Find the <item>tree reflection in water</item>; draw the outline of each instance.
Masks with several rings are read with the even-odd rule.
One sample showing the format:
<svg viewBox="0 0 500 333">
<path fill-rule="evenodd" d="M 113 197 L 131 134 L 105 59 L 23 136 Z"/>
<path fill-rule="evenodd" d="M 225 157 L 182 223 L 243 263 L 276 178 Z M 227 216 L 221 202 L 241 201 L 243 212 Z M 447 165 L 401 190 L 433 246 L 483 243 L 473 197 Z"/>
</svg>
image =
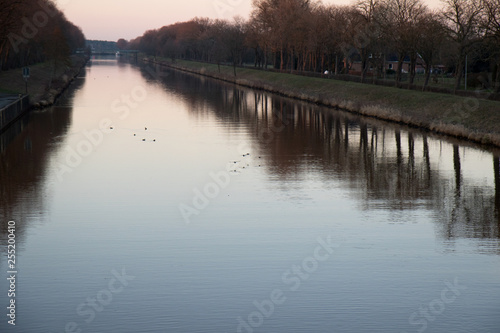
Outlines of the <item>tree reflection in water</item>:
<svg viewBox="0 0 500 333">
<path fill-rule="evenodd" d="M 305 179 L 306 173 L 315 172 L 328 179 L 336 179 L 352 189 L 363 210 L 383 208 L 394 212 L 413 209 L 424 209 L 430 211 L 435 218 L 438 235 L 446 239 L 474 238 L 493 239 L 495 244 L 493 251 L 499 253 L 500 225 L 500 171 L 498 150 L 486 151 L 484 147 L 476 146 L 467 142 L 436 136 L 430 133 L 370 119 L 301 102 L 255 90 L 247 89 L 185 73 L 173 72 L 161 79 L 165 87 L 185 96 L 193 117 L 202 118 L 213 112 L 229 133 L 235 127 L 245 127 L 252 136 L 259 155 L 264 159 L 270 176 L 274 179 Z M 464 175 L 462 150 L 470 160 L 481 154 L 491 154 L 494 162 L 492 170 L 494 182 L 484 182 L 484 177 L 491 177 L 480 172 Z M 451 165 L 452 170 L 445 169 L 444 165 Z M 143 75 L 150 76 L 143 68 Z"/>
</svg>

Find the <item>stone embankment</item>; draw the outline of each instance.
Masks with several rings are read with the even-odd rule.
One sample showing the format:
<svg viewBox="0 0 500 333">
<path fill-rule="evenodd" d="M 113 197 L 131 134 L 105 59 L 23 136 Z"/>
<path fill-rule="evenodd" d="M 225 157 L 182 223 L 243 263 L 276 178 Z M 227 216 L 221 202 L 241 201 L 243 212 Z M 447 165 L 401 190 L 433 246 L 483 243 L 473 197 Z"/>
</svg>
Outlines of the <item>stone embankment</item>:
<svg viewBox="0 0 500 333">
<path fill-rule="evenodd" d="M 48 76 L 47 72 L 37 68 L 34 71 L 34 78 L 30 83 L 30 90 L 34 93 L 29 95 L 18 93 L 4 93 L 0 94 L 0 131 L 2 131 L 31 109 L 40 109 L 48 107 L 54 104 L 58 98 L 69 86 L 79 74 L 82 68 L 86 65 L 88 58 L 74 56 L 71 59 L 71 65 L 61 72 L 54 78 Z M 11 82 L 3 82 L 2 86 L 7 86 L 12 91 L 21 91 L 20 86 L 17 82 L 12 82 L 9 75 L 5 75 L 3 79 Z M 47 67 L 42 64 L 40 68 Z"/>
</svg>

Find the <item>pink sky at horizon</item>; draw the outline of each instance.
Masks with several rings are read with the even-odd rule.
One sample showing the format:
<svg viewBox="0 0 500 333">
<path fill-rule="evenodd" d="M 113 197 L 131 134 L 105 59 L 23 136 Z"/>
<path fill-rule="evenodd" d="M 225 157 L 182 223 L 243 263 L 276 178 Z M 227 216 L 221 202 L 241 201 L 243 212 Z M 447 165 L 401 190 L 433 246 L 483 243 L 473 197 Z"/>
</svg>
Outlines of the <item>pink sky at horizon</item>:
<svg viewBox="0 0 500 333">
<path fill-rule="evenodd" d="M 88 0 L 84 1 L 74 0 L 55 0 L 59 7 L 66 15 L 69 20 L 81 28 L 88 39 L 115 41 L 122 37 L 129 40 L 141 35 L 149 29 L 157 29 L 163 26 L 178 22 L 187 21 L 195 17 L 204 17 L 226 19 L 230 19 L 238 15 L 244 18 L 248 18 L 252 8 L 252 0 L 190 0 L 178 1 L 146 0 L 123 0 L 118 2 L 114 0 Z M 324 4 L 350 5 L 355 0 L 322 0 Z M 424 0 L 430 8 L 440 7 L 440 0 Z"/>
</svg>

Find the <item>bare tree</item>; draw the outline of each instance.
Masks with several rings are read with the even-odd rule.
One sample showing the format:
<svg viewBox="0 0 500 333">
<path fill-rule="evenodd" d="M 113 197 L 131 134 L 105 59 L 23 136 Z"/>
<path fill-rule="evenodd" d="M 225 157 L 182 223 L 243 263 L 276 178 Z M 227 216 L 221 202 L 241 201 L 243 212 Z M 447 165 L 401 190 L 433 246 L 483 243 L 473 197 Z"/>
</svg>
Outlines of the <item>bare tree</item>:
<svg viewBox="0 0 500 333">
<path fill-rule="evenodd" d="M 466 55 L 471 51 L 474 44 L 478 42 L 480 35 L 480 28 L 481 16 L 483 12 L 483 5 L 480 0 L 443 0 L 444 6 L 442 15 L 449 38 L 454 42 L 455 50 L 455 85 L 454 90 L 457 91 L 460 87 L 462 78 L 464 74 L 465 60 Z"/>
<path fill-rule="evenodd" d="M 264 61 L 264 68 L 267 69 L 268 63 L 268 54 L 277 52 L 283 48 L 281 43 L 276 36 L 276 24 L 274 16 L 274 10 L 268 1 L 254 0 L 253 5 L 254 8 L 251 15 L 250 25 L 252 32 L 252 37 L 263 51 Z"/>
<path fill-rule="evenodd" d="M 328 61 L 328 69 L 332 69 L 331 64 L 333 61 L 333 66 L 335 70 L 335 74 L 339 74 L 342 67 L 341 63 L 343 54 L 342 46 L 347 44 L 347 39 L 349 35 L 346 29 L 349 27 L 349 14 L 354 10 L 350 7 L 344 6 L 331 6 L 325 9 L 328 16 L 327 25 L 322 22 L 318 22 L 319 25 L 325 25 L 326 29 L 326 34 L 320 42 L 320 46 L 324 47 L 327 53 Z"/>
<path fill-rule="evenodd" d="M 225 39 L 226 37 L 225 35 L 228 28 L 228 22 L 221 20 L 214 20 L 209 29 L 205 32 L 206 36 L 204 38 L 208 41 L 209 45 L 209 50 L 211 61 L 217 63 L 219 72 L 220 72 L 220 66 L 221 62 L 225 61 L 228 55 L 228 51 Z"/>
<path fill-rule="evenodd" d="M 302 25 L 298 22 L 303 22 L 302 19 L 306 12 L 310 12 L 310 0 L 253 0 L 254 9 L 252 15 L 252 20 L 255 20 L 262 29 L 264 34 L 268 34 L 271 47 L 271 51 L 279 54 L 279 68 L 283 71 L 285 64 L 285 59 L 288 53 L 291 57 L 288 59 L 294 58 L 298 42 L 293 38 L 298 38 Z"/>
<path fill-rule="evenodd" d="M 421 17 L 417 24 L 417 29 L 420 33 L 420 37 L 417 42 L 417 50 L 425 64 L 425 80 L 423 86 L 423 91 L 428 85 L 431 72 L 436 56 L 443 44 L 446 37 L 444 27 L 439 17 L 436 13 L 429 12 Z"/>
<path fill-rule="evenodd" d="M 262 67 L 267 68 L 267 51 L 269 47 L 265 41 L 264 34 L 264 30 L 256 20 L 252 17 L 247 23 L 247 31 L 246 42 L 247 46 L 254 50 L 255 64 L 254 62 L 255 67 Z"/>
<path fill-rule="evenodd" d="M 80 28 L 68 21 L 52 0 L 40 0 L 36 1 L 26 0 L 0 0 L 0 69 L 7 69 L 25 66 L 55 58 L 62 59 L 79 48 L 83 49 L 85 45 L 85 38 Z M 56 43 L 58 47 L 52 48 Z M 63 45 L 58 45 L 60 41 Z"/>
<path fill-rule="evenodd" d="M 234 76 L 236 76 L 236 65 L 242 65 L 242 59 L 243 53 L 245 49 L 245 44 L 246 24 L 244 20 L 237 16 L 231 24 L 227 25 L 224 37 L 228 52 L 232 60 L 233 66 Z"/>
<path fill-rule="evenodd" d="M 401 82 L 404 61 L 406 56 L 410 56 L 410 72 L 414 78 L 415 71 L 416 49 L 417 41 L 419 37 L 418 24 L 419 19 L 426 13 L 427 7 L 423 4 L 421 0 L 384 0 L 383 4 L 383 8 L 380 12 L 381 23 L 384 28 L 384 33 L 390 41 L 398 56 L 398 65 L 396 73 L 396 86 L 399 86 Z"/>
<path fill-rule="evenodd" d="M 489 49 L 490 59 L 493 63 L 492 81 L 494 82 L 494 89 L 496 93 L 500 92 L 500 0 L 483 0 L 484 16 L 481 25 L 485 32 L 485 42 Z"/>
<path fill-rule="evenodd" d="M 354 16 L 352 23 L 352 43 L 359 53 L 361 60 L 361 81 L 364 82 L 366 74 L 370 64 L 370 59 L 377 57 L 376 46 L 380 43 L 381 35 L 381 31 L 378 18 L 381 2 L 377 0 L 361 0 L 356 3 L 355 8 L 356 10 L 352 13 Z"/>
</svg>

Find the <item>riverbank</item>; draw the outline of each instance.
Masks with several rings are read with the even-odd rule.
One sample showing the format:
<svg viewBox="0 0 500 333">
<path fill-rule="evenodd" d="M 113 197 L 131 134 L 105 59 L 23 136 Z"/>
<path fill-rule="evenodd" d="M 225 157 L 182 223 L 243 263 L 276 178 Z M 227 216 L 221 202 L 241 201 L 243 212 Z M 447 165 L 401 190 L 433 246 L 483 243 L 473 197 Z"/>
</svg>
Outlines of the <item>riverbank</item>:
<svg viewBox="0 0 500 333">
<path fill-rule="evenodd" d="M 30 77 L 28 80 L 28 92 L 31 108 L 43 108 L 53 105 L 57 99 L 70 84 L 85 65 L 88 59 L 82 56 L 73 55 L 70 59 L 70 64 L 59 66 L 54 70 L 54 62 L 46 62 L 30 66 Z M 0 72 L 0 93 L 22 95 L 26 94 L 26 84 L 23 78 L 21 69 L 14 69 L 12 70 Z"/>
<path fill-rule="evenodd" d="M 231 66 L 220 66 L 220 73 L 218 65 L 180 60 L 174 62 L 164 59 L 151 59 L 145 58 L 144 61 L 221 80 L 256 89 L 260 89 L 286 96 L 352 112 L 366 116 L 416 127 L 482 144 L 500 146 L 500 102 L 492 101 L 477 97 L 463 97 L 446 94 L 408 90 L 389 87 L 372 85 L 309 77 L 258 70 L 250 68 L 238 68 L 236 77 Z"/>
</svg>

